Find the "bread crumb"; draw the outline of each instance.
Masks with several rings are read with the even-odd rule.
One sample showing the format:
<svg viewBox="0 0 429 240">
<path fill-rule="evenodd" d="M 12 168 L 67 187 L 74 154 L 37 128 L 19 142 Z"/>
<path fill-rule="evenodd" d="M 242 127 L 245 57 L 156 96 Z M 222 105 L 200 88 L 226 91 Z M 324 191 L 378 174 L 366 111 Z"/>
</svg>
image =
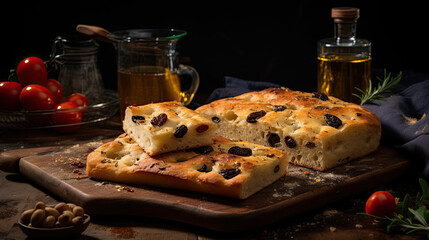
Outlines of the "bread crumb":
<svg viewBox="0 0 429 240">
<path fill-rule="evenodd" d="M 337 228 L 336 230 L 336 227 L 330 227 L 330 231 L 332 232 L 336 232 Z"/>
<path fill-rule="evenodd" d="M 357 224 L 354 226 L 358 229 L 362 229 L 363 227 L 363 225 L 359 224 Z"/>
</svg>

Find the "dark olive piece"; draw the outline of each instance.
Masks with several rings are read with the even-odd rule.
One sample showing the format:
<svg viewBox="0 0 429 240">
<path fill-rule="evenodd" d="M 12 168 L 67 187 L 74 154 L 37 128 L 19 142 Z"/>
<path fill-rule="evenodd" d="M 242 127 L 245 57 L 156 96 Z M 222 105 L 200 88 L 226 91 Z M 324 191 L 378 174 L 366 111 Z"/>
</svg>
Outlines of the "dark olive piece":
<svg viewBox="0 0 429 240">
<path fill-rule="evenodd" d="M 339 128 L 342 124 L 342 120 L 337 117 L 333 115 L 329 114 L 325 114 L 324 117 L 325 122 L 330 126 L 334 128 Z"/>
<path fill-rule="evenodd" d="M 266 115 L 266 112 L 263 110 L 259 111 L 258 111 L 250 113 L 247 117 L 247 122 L 252 123 L 256 123 L 258 119 Z"/>
<path fill-rule="evenodd" d="M 278 134 L 274 133 L 269 133 L 268 136 L 268 143 L 269 143 L 271 147 L 275 147 L 276 144 L 280 142 L 280 138 Z"/>
<path fill-rule="evenodd" d="M 295 148 L 297 145 L 295 141 L 292 137 L 288 136 L 285 137 L 285 142 L 288 147 L 291 148 Z"/>
<path fill-rule="evenodd" d="M 204 164 L 200 167 L 202 168 L 197 169 L 197 171 L 202 172 L 207 172 L 207 166 L 208 165 Z"/>
<path fill-rule="evenodd" d="M 224 169 L 219 172 L 220 176 L 221 175 L 226 179 L 230 179 L 240 174 L 241 172 L 241 170 L 239 169 Z"/>
<path fill-rule="evenodd" d="M 198 154 L 205 155 L 210 153 L 214 150 L 212 146 L 203 146 L 201 147 L 197 147 L 190 150 L 191 151 L 192 151 Z"/>
<path fill-rule="evenodd" d="M 157 116 L 153 118 L 152 117 L 151 124 L 154 126 L 162 126 L 167 120 L 167 115 L 164 113 L 162 113 Z"/>
<path fill-rule="evenodd" d="M 200 125 L 196 128 L 196 130 L 199 134 L 200 133 L 207 131 L 209 128 L 210 127 L 206 124 L 202 124 Z"/>
<path fill-rule="evenodd" d="M 313 92 L 312 95 L 312 97 L 317 98 L 323 101 L 325 101 L 329 100 L 329 99 L 327 95 L 323 93 Z"/>
<path fill-rule="evenodd" d="M 219 123 L 220 121 L 221 120 L 217 117 L 212 117 L 211 120 L 215 123 Z"/>
<path fill-rule="evenodd" d="M 181 138 L 187 133 L 188 129 L 185 125 L 181 125 L 177 127 L 174 133 L 174 136 L 177 138 Z"/>
<path fill-rule="evenodd" d="M 228 151 L 229 154 L 232 154 L 242 156 L 251 156 L 252 154 L 252 150 L 249 148 L 243 148 L 236 146 L 231 147 Z"/>
<path fill-rule="evenodd" d="M 283 105 L 274 105 L 273 107 L 273 111 L 276 112 L 283 111 L 287 109 L 287 107 Z"/>
<path fill-rule="evenodd" d="M 314 142 L 307 142 L 305 146 L 306 146 L 306 147 L 311 149 L 316 147 L 316 146 Z"/>
<path fill-rule="evenodd" d="M 138 120 L 140 122 L 145 120 L 145 118 L 143 116 L 135 115 L 131 117 L 131 119 L 135 124 Z"/>
</svg>

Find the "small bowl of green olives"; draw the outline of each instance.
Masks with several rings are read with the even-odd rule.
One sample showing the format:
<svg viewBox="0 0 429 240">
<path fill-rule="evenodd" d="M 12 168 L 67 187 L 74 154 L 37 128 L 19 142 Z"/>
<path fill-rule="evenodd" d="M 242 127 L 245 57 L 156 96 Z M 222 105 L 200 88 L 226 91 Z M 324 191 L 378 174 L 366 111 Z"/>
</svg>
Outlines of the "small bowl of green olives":
<svg viewBox="0 0 429 240">
<path fill-rule="evenodd" d="M 20 228 L 28 237 L 41 238 L 65 238 L 74 237 L 81 234 L 88 226 L 90 222 L 90 216 L 84 212 L 83 208 L 72 203 L 61 202 L 52 207 L 47 206 L 42 202 L 37 202 L 34 207 L 23 212 L 18 221 Z"/>
</svg>

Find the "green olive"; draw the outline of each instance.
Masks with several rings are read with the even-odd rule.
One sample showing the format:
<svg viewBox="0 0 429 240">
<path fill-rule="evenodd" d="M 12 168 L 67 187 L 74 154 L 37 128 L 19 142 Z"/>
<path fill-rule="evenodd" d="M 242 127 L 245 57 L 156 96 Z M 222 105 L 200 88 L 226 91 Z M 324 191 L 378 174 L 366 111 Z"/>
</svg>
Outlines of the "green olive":
<svg viewBox="0 0 429 240">
<path fill-rule="evenodd" d="M 42 227 L 47 227 L 49 228 L 54 227 L 56 220 L 56 218 L 54 216 L 50 215 L 48 216 L 43 220 Z"/>
<path fill-rule="evenodd" d="M 79 216 L 83 217 L 84 215 L 84 209 L 82 207 L 78 206 L 74 207 L 72 211 L 75 216 Z"/>
<path fill-rule="evenodd" d="M 82 224 L 84 220 L 82 216 L 77 216 L 76 218 L 75 216 L 72 220 L 72 224 L 75 226 L 80 225 Z"/>
<path fill-rule="evenodd" d="M 68 210 L 64 210 L 66 211 L 63 211 L 62 215 L 68 215 L 70 218 L 71 219 L 75 217 L 75 216 L 72 211 Z"/>
<path fill-rule="evenodd" d="M 66 204 L 70 207 L 70 211 L 71 210 L 78 205 L 74 204 L 75 203 L 68 203 Z"/>
<path fill-rule="evenodd" d="M 33 227 L 37 227 L 40 226 L 45 218 L 45 210 L 41 209 L 36 209 L 31 216 L 30 221 L 30 222 Z"/>
<path fill-rule="evenodd" d="M 20 218 L 21 220 L 24 224 L 28 224 L 30 221 L 31 217 L 35 210 L 36 209 L 29 209 L 25 211 L 21 214 Z"/>
<path fill-rule="evenodd" d="M 67 210 L 71 210 L 70 207 L 70 206 L 63 202 L 58 203 L 55 207 L 55 208 L 61 215 L 63 211 Z"/>
<path fill-rule="evenodd" d="M 39 203 L 38 201 L 35 205 L 35 209 L 45 209 L 46 206 L 44 202 L 39 201 Z"/>
<path fill-rule="evenodd" d="M 61 226 L 71 225 L 72 223 L 72 219 L 74 218 L 74 214 L 71 211 L 67 210 L 63 212 L 58 218 L 58 222 L 59 222 Z"/>
<path fill-rule="evenodd" d="M 50 207 L 46 207 L 45 210 L 47 216 L 52 216 L 56 219 L 58 218 L 60 214 L 57 209 Z"/>
</svg>

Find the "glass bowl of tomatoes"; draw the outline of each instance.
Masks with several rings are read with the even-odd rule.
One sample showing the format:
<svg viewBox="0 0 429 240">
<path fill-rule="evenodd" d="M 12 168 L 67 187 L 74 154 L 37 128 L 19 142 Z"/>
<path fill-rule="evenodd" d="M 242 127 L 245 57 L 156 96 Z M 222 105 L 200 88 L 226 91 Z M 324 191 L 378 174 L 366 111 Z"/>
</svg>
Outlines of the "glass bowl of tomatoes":
<svg viewBox="0 0 429 240">
<path fill-rule="evenodd" d="M 61 132 L 73 132 L 78 130 L 80 125 L 99 122 L 106 120 L 118 113 L 119 107 L 118 92 L 106 89 L 102 95 L 95 101 L 85 106 L 72 105 L 67 101 L 56 105 L 56 108 L 44 110 L 30 110 L 22 109 L 18 111 L 10 111 L 0 110 L 0 128 L 32 129 L 43 128 L 53 128 Z"/>
<path fill-rule="evenodd" d="M 60 132 L 75 132 L 84 124 L 99 122 L 108 119 L 117 113 L 119 109 L 119 100 L 116 92 L 109 90 L 103 90 L 102 94 L 84 94 L 76 92 L 70 92 L 72 89 L 63 89 L 62 84 L 55 79 L 49 77 L 45 62 L 41 59 L 37 57 L 27 57 L 20 62 L 16 69 L 12 69 L 8 81 L 0 81 L 0 128 L 13 128 L 17 129 L 40 128 L 53 128 Z"/>
</svg>

